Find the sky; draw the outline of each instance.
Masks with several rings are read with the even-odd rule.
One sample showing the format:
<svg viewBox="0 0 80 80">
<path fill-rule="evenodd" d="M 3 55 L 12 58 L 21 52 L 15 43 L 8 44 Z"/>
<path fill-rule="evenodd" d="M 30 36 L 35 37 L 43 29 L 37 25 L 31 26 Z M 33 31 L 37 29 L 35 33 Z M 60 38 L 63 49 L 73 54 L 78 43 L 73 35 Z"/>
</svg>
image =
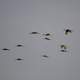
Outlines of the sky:
<svg viewBox="0 0 80 80">
<path fill-rule="evenodd" d="M 80 32 L 80 0 L 0 0 L 0 54 L 0 80 L 80 80 L 80 57 L 80 44 L 79 46 L 80 40 L 79 36 Z M 68 52 L 65 53 L 61 52 L 60 51 L 60 45 L 63 44 L 64 44 L 68 46 Z M 43 39 L 46 37 L 41 35 L 44 33 L 52 33 L 51 40 L 49 40 Z M 70 35 L 65 35 L 64 33 L 64 29 L 65 29 L 68 28 L 72 30 L 72 33 L 68 34 Z M 30 35 L 29 33 L 34 31 L 38 32 L 41 34 L 34 35 Z M 9 48 L 12 50 L 8 51 L 2 51 L 1 49 L 3 48 Z M 16 47 L 17 44 L 21 44 L 24 46 L 22 47 Z M 43 58 L 42 55 L 44 55 L 44 54 L 48 55 L 48 58 Z M 15 60 L 18 58 L 22 58 L 24 60 L 19 61 Z"/>
</svg>

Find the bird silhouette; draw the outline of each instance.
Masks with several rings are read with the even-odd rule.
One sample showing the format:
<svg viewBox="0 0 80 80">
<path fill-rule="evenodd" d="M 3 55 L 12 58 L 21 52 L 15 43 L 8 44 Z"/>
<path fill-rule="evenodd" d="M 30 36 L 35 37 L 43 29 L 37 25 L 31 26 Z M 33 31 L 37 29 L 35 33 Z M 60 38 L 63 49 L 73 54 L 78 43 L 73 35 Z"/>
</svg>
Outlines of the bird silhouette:
<svg viewBox="0 0 80 80">
<path fill-rule="evenodd" d="M 46 37 L 43 39 L 50 40 L 52 40 L 50 38 Z"/>
<path fill-rule="evenodd" d="M 65 35 L 68 35 L 68 33 L 72 33 L 72 30 L 68 29 L 65 29 Z"/>
<path fill-rule="evenodd" d="M 67 46 L 63 44 L 60 46 L 60 47 L 64 49 L 67 49 Z"/>
<path fill-rule="evenodd" d="M 49 33 L 47 33 L 42 35 L 48 36 L 52 35 Z"/>
<path fill-rule="evenodd" d="M 32 32 L 29 34 L 41 34 L 38 32 Z"/>
<path fill-rule="evenodd" d="M 11 50 L 7 48 L 6 48 L 4 48 L 0 50 L 9 51 Z"/>
<path fill-rule="evenodd" d="M 17 47 L 23 47 L 23 45 L 19 44 L 17 45 L 15 46 Z"/>
<path fill-rule="evenodd" d="M 24 60 L 22 58 L 18 58 L 15 60 L 19 61 Z"/>
<path fill-rule="evenodd" d="M 44 54 L 44 55 L 41 56 L 43 57 L 48 58 L 48 55 Z"/>
</svg>

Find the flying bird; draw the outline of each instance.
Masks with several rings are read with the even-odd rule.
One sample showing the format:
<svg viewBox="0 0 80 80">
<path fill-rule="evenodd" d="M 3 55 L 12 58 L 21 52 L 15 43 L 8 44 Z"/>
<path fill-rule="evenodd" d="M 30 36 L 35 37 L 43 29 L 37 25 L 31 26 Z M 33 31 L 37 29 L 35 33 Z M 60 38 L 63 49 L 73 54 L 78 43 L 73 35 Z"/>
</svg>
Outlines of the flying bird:
<svg viewBox="0 0 80 80">
<path fill-rule="evenodd" d="M 42 35 L 46 36 L 53 37 L 53 33 L 43 33 Z"/>
<path fill-rule="evenodd" d="M 29 34 L 41 34 L 38 32 L 32 32 Z"/>
<path fill-rule="evenodd" d="M 44 54 L 44 55 L 41 56 L 43 57 L 48 58 L 48 55 Z"/>
<path fill-rule="evenodd" d="M 42 35 L 48 36 L 52 35 L 49 33 L 47 33 Z"/>
<path fill-rule="evenodd" d="M 72 33 L 72 30 L 68 29 L 65 29 L 65 35 L 68 35 L 68 33 Z"/>
<path fill-rule="evenodd" d="M 64 49 L 67 49 L 67 46 L 62 44 L 60 47 Z"/>
<path fill-rule="evenodd" d="M 10 49 L 6 48 L 1 49 L 5 51 L 10 51 Z"/>
<path fill-rule="evenodd" d="M 15 46 L 17 47 L 23 47 L 23 45 L 19 44 L 17 45 Z"/>
<path fill-rule="evenodd" d="M 11 49 L 8 49 L 8 48 L 3 48 L 3 49 L 1 49 L 2 51 L 0 51 L 0 55 L 7 55 L 10 54 L 7 52 L 6 51 L 11 51 Z M 4 51 L 5 51 L 5 52 Z M 6 53 L 5 53 L 6 52 Z"/>
<path fill-rule="evenodd" d="M 52 39 L 46 37 L 43 39 L 50 40 Z"/>
<path fill-rule="evenodd" d="M 22 58 L 18 58 L 15 60 L 19 61 L 24 60 Z"/>
</svg>

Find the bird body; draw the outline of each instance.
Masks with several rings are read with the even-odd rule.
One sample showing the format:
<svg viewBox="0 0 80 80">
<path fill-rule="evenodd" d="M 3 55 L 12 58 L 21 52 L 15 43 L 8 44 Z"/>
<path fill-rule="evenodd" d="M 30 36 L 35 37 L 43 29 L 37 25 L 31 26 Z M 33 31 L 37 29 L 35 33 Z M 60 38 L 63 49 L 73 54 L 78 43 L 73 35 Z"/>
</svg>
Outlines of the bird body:
<svg viewBox="0 0 80 80">
<path fill-rule="evenodd" d="M 43 55 L 41 56 L 47 58 L 49 57 L 45 54 Z"/>
<path fill-rule="evenodd" d="M 37 32 L 36 32 L 32 32 L 29 34 L 41 34 Z"/>
<path fill-rule="evenodd" d="M 43 39 L 50 40 L 52 39 L 46 37 Z"/>
<path fill-rule="evenodd" d="M 22 58 L 18 58 L 15 60 L 19 61 L 24 60 Z"/>
<path fill-rule="evenodd" d="M 23 47 L 23 45 L 19 44 L 15 46 L 19 47 Z"/>
<path fill-rule="evenodd" d="M 68 29 L 65 29 L 65 35 L 68 35 L 68 33 L 72 33 L 72 30 Z"/>
<path fill-rule="evenodd" d="M 49 33 L 47 33 L 42 35 L 48 36 L 52 35 Z"/>
<path fill-rule="evenodd" d="M 64 49 L 67 49 L 67 47 L 68 46 L 64 45 L 59 46 Z"/>
<path fill-rule="evenodd" d="M 1 49 L 5 51 L 10 51 L 10 49 L 6 48 Z"/>
</svg>

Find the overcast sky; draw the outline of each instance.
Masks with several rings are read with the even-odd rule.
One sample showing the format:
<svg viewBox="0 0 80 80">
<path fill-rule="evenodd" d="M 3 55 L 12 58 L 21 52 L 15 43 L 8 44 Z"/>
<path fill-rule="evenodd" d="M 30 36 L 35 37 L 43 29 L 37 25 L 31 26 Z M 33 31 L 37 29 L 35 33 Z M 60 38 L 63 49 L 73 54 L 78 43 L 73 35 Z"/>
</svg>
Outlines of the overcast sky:
<svg viewBox="0 0 80 80">
<path fill-rule="evenodd" d="M 0 49 L 4 48 L 10 48 L 11 50 L 10 52 L 6 51 L 4 52 L 1 50 L 0 50 L 0 54 L 3 53 L 5 54 L 0 56 L 0 80 L 80 80 L 80 48 L 80 40 L 79 36 L 80 32 L 80 0 L 0 0 Z M 53 34 L 50 38 L 52 39 L 50 40 L 46 40 L 45 41 L 44 36 L 40 35 L 29 35 L 30 31 L 31 33 L 32 31 L 36 31 L 42 34 L 43 33 L 47 33 L 49 32 Z M 61 53 L 60 50 L 60 45 L 63 44 L 64 44 L 68 46 L 68 52 L 64 53 Z M 72 33 L 68 35 L 65 35 L 64 33 L 64 29 L 65 29 L 68 28 L 72 30 Z M 18 44 L 23 44 L 24 46 L 20 48 L 17 48 L 16 45 Z M 45 54 L 49 56 L 50 57 L 42 59 L 44 58 L 41 56 Z M 20 61 L 16 61 L 16 58 L 21 58 L 24 60 Z"/>
</svg>

